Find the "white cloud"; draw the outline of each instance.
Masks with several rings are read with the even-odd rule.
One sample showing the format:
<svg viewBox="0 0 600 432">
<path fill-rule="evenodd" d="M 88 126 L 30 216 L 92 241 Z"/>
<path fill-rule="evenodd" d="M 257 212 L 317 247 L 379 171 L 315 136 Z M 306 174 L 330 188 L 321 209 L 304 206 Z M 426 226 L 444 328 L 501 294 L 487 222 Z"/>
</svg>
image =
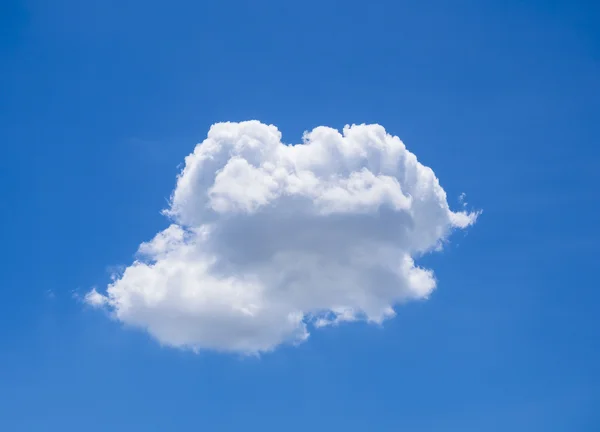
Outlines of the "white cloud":
<svg viewBox="0 0 600 432">
<path fill-rule="evenodd" d="M 92 288 L 92 290 L 87 293 L 84 297 L 84 301 L 88 304 L 94 307 L 101 307 L 107 304 L 108 302 L 108 298 L 101 294 L 97 292 L 96 288 Z"/>
<path fill-rule="evenodd" d="M 450 211 L 445 193 L 431 169 L 419 163 L 398 138 L 390 135 L 379 125 L 345 126 L 343 133 L 321 126 L 305 134 L 303 145 L 283 145 L 278 128 L 255 121 L 213 124 L 206 139 L 186 159 L 166 213 L 173 224 L 139 247 L 139 258 L 114 279 L 103 295 L 94 289 L 85 296 L 88 303 L 108 308 L 119 321 L 145 329 L 163 344 L 185 348 L 252 353 L 268 351 L 280 344 L 305 341 L 310 329 L 358 319 L 378 323 L 394 315 L 393 307 L 405 300 L 426 298 L 436 286 L 432 271 L 417 267 L 412 257 L 438 249 L 452 230 L 473 224 L 478 214 Z"/>
</svg>

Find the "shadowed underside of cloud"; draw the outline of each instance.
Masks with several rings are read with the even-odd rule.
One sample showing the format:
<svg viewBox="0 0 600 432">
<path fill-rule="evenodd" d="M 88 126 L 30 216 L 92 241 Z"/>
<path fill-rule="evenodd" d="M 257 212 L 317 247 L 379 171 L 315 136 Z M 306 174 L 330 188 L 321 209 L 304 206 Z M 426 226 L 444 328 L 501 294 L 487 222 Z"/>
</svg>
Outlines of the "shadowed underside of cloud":
<svg viewBox="0 0 600 432">
<path fill-rule="evenodd" d="M 149 242 L 140 244 L 137 260 L 115 278 L 103 294 L 92 289 L 85 297 L 89 304 L 107 309 L 121 322 L 145 329 L 163 344 L 179 347 L 248 353 L 267 352 L 282 343 L 299 343 L 309 336 L 308 330 L 347 321 L 362 320 L 379 323 L 395 314 L 393 307 L 406 300 L 426 298 L 437 285 L 431 271 L 414 265 L 413 257 L 439 249 L 452 230 L 465 228 L 475 222 L 478 213 L 450 211 L 445 193 L 431 169 L 419 163 L 398 137 L 391 136 L 379 125 L 346 126 L 342 132 L 322 126 L 306 133 L 302 145 L 284 145 L 278 128 L 255 121 L 213 124 L 206 139 L 187 157 L 166 213 L 173 223 Z"/>
</svg>

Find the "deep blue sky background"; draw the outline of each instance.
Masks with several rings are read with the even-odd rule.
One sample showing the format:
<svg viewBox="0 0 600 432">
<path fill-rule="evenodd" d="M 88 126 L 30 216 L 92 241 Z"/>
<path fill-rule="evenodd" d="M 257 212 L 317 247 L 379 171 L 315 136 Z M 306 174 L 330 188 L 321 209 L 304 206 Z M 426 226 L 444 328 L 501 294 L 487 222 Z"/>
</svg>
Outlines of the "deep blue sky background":
<svg viewBox="0 0 600 432">
<path fill-rule="evenodd" d="M 349 1 L 159 2 L 155 1 L 3 0 L 0 11 L 0 197 L 1 270 L 0 274 L 0 431 L 341 430 L 348 431 L 600 431 L 600 287 L 598 282 L 600 123 L 600 4 L 590 1 Z M 174 185 L 177 167 L 215 121 L 255 119 L 278 125 L 286 142 L 298 142 L 303 131 L 322 124 L 339 128 L 348 123 L 378 122 L 403 140 L 422 162 L 433 168 L 456 208 L 459 193 L 484 214 L 473 228 L 454 237 L 447 250 L 420 261 L 435 270 L 440 286 L 429 301 L 400 306 L 397 317 L 380 328 L 357 323 L 313 332 L 309 341 L 297 348 L 285 347 L 259 359 L 205 353 L 198 355 L 161 347 L 142 332 L 127 329 L 75 301 L 73 291 L 107 284 L 111 265 L 129 264 L 138 245 L 169 223 L 160 213 Z"/>
</svg>

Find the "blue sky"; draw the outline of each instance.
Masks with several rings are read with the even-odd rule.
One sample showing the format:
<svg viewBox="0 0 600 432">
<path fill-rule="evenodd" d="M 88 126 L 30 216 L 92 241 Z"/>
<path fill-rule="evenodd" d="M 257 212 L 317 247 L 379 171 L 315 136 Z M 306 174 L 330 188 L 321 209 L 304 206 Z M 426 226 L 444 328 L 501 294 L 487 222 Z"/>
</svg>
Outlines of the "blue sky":
<svg viewBox="0 0 600 432">
<path fill-rule="evenodd" d="M 600 9 L 591 2 L 577 1 L 335 2 L 149 2 L 7 1 L 0 12 L 0 142 L 2 268 L 0 275 L 0 429 L 14 431 L 304 430 L 459 431 L 597 431 L 600 427 L 600 365 L 597 268 L 600 111 Z M 439 286 L 430 299 L 399 306 L 396 317 L 379 326 L 354 323 L 320 329 L 299 347 L 283 346 L 259 358 L 207 352 L 195 353 L 161 346 L 146 333 L 123 326 L 74 298 L 93 286 L 106 287 L 112 266 L 129 265 L 138 246 L 169 225 L 160 210 L 165 208 L 181 164 L 214 122 L 250 119 L 277 125 L 285 142 L 299 142 L 304 131 L 322 125 L 338 128 L 354 123 L 380 123 L 436 172 L 453 208 L 459 208 L 458 195 L 465 191 L 470 206 L 485 211 L 475 225 L 453 236 L 443 252 L 426 256 L 418 262 L 434 270 Z"/>
</svg>

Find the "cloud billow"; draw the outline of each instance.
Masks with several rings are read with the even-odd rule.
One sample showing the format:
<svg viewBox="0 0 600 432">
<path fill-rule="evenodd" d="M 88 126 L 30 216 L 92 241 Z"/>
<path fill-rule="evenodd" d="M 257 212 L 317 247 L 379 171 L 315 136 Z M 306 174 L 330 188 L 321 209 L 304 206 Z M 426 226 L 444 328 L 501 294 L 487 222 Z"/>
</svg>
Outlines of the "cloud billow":
<svg viewBox="0 0 600 432">
<path fill-rule="evenodd" d="M 437 286 L 432 271 L 415 266 L 414 257 L 439 248 L 454 229 L 462 229 L 474 223 L 479 213 L 450 211 L 445 193 L 432 170 L 420 163 L 398 138 L 390 135 L 379 125 L 346 126 L 342 132 L 322 126 L 306 133 L 302 145 L 284 145 L 277 127 L 254 121 L 237 123 L 213 124 L 207 138 L 187 157 L 166 213 L 173 224 L 139 247 L 138 259 L 113 280 L 104 294 L 92 289 L 85 298 L 90 305 L 107 308 L 121 322 L 145 329 L 163 344 L 193 349 L 251 353 L 266 352 L 283 343 L 298 343 L 309 337 L 309 329 L 355 320 L 379 323 L 395 315 L 394 306 L 408 300 L 426 298 Z"/>
</svg>

